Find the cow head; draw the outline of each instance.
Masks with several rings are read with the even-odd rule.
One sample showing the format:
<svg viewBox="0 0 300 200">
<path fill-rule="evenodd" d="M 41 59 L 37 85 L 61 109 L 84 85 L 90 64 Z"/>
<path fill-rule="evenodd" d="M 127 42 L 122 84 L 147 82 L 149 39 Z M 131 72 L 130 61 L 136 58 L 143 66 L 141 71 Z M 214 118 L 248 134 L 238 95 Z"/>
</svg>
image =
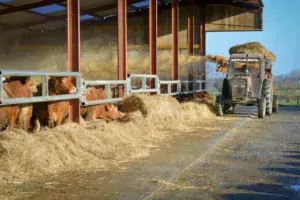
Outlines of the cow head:
<svg viewBox="0 0 300 200">
<path fill-rule="evenodd" d="M 76 93 L 77 90 L 73 83 L 75 79 L 72 77 L 51 77 L 49 81 L 49 90 L 53 91 L 57 94 L 72 94 Z"/>
<path fill-rule="evenodd" d="M 30 80 L 31 77 L 29 76 L 6 76 L 4 79 L 5 82 L 10 82 L 17 81 L 21 83 L 23 85 L 28 84 Z"/>
</svg>

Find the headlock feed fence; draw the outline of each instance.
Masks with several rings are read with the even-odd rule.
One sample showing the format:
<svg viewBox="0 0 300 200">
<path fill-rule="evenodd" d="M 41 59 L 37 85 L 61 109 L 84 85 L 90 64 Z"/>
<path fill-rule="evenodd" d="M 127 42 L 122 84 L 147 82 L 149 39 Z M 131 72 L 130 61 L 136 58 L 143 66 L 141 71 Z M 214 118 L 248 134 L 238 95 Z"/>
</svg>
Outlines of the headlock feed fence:
<svg viewBox="0 0 300 200">
<path fill-rule="evenodd" d="M 95 81 L 83 80 L 80 72 L 47 72 L 25 71 L 1 70 L 0 73 L 0 106 L 34 103 L 42 102 L 57 101 L 75 99 L 79 99 L 82 106 L 89 106 L 108 103 L 115 103 L 120 102 L 124 100 L 124 98 L 116 98 L 111 95 L 111 89 L 116 86 L 123 85 L 124 87 L 124 96 L 129 96 L 133 94 L 140 93 L 154 93 L 162 95 L 166 95 L 171 96 L 185 94 L 193 94 L 193 93 L 206 91 L 205 80 L 181 81 L 182 80 L 170 81 L 160 81 L 158 75 L 154 75 L 134 74 L 128 75 L 127 80 L 116 80 L 102 81 L 104 80 Z M 15 98 L 4 98 L 4 90 L 3 86 L 6 80 L 5 77 L 7 76 L 38 76 L 42 77 L 41 81 L 42 85 L 42 96 Z M 55 95 L 51 96 L 48 91 L 49 85 L 48 81 L 50 77 L 72 77 L 76 78 L 76 85 L 77 91 L 73 94 Z M 104 86 L 105 92 L 105 99 L 89 101 L 86 98 L 86 94 L 88 86 Z M 155 87 L 150 89 L 147 85 L 147 79 L 154 79 L 155 83 Z M 132 80 L 133 78 L 137 79 L 141 79 L 142 83 L 141 89 L 134 84 Z M 161 93 L 161 85 L 167 85 L 167 92 Z M 177 91 L 172 91 L 171 85 L 176 85 Z M 189 84 L 193 85 L 192 89 L 189 88 Z M 183 85 L 185 89 L 183 91 Z"/>
</svg>

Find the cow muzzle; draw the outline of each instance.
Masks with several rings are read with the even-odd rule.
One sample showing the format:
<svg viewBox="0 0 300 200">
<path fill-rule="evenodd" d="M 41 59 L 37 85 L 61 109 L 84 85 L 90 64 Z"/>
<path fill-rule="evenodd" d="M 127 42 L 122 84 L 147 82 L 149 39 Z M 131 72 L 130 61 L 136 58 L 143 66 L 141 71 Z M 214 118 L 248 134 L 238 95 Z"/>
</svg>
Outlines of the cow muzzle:
<svg viewBox="0 0 300 200">
<path fill-rule="evenodd" d="M 77 88 L 75 87 L 74 87 L 70 89 L 69 93 L 71 94 L 75 94 L 77 92 Z"/>
</svg>

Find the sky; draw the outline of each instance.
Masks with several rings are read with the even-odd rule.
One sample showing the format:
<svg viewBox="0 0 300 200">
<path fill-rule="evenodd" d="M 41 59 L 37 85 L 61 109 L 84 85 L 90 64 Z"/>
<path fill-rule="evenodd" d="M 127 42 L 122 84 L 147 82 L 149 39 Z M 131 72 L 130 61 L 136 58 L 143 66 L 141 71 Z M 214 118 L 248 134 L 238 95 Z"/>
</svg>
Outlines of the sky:
<svg viewBox="0 0 300 200">
<path fill-rule="evenodd" d="M 229 57 L 229 48 L 237 44 L 241 44 L 247 42 L 259 42 L 276 55 L 277 59 L 273 66 L 273 73 L 276 75 L 284 73 L 288 73 L 296 69 L 300 70 L 300 52 L 298 52 L 300 48 L 300 0 L 263 0 L 264 6 L 263 23 L 263 31 L 239 32 L 225 32 L 207 33 L 207 54 L 222 55 Z"/>
</svg>

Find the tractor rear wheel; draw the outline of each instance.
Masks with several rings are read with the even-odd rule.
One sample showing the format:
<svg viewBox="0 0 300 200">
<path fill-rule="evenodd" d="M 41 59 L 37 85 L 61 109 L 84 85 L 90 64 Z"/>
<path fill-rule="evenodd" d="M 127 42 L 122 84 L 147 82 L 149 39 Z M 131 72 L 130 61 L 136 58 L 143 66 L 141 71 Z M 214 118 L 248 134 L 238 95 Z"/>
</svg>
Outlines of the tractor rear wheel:
<svg viewBox="0 0 300 200">
<path fill-rule="evenodd" d="M 272 85 L 272 81 L 268 79 L 265 79 L 263 82 L 262 93 L 263 95 L 266 99 L 266 115 L 271 115 L 272 113 L 273 102 L 272 97 L 273 99 L 272 89 L 273 91 Z"/>
<path fill-rule="evenodd" d="M 279 100 L 277 95 L 273 95 L 273 108 L 272 109 L 274 113 L 278 112 L 279 108 Z"/>
<path fill-rule="evenodd" d="M 258 118 L 264 118 L 266 113 L 266 99 L 262 94 L 262 96 L 259 102 L 258 107 Z"/>
<path fill-rule="evenodd" d="M 215 105 L 215 109 L 217 116 L 223 116 L 222 101 L 222 95 L 218 95 L 216 98 Z"/>
</svg>

